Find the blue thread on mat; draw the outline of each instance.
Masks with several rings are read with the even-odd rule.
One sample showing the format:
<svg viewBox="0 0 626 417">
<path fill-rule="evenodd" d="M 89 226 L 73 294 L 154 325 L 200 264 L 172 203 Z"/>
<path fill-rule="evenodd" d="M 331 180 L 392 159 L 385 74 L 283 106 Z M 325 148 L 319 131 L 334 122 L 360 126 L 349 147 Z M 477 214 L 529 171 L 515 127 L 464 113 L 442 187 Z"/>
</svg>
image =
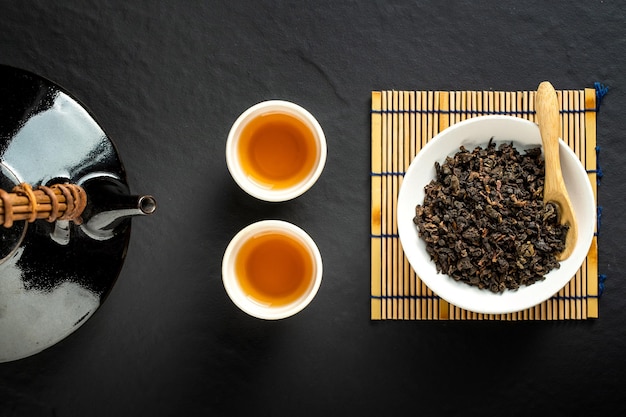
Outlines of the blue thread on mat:
<svg viewBox="0 0 626 417">
<path fill-rule="evenodd" d="M 370 295 L 371 299 L 378 299 L 382 300 L 391 299 L 413 299 L 417 300 L 424 299 L 429 299 L 436 300 L 440 299 L 440 297 L 435 295 Z"/>
<path fill-rule="evenodd" d="M 602 296 L 603 292 L 604 292 L 605 288 L 606 275 L 602 274 L 601 274 L 597 277 L 599 278 L 598 285 L 598 297 Z"/>
<path fill-rule="evenodd" d="M 370 297 L 372 299 L 387 300 L 397 299 L 396 300 L 412 299 L 416 300 L 427 299 L 437 300 L 441 298 L 436 295 L 375 295 L 371 294 Z M 599 275 L 599 282 L 600 294 L 596 296 L 591 294 L 580 296 L 574 296 L 572 295 L 568 296 L 560 295 L 556 295 L 549 298 L 552 300 L 571 301 L 591 299 L 599 297 L 604 289 L 604 282 L 606 278 L 604 275 Z"/>
<path fill-rule="evenodd" d="M 370 238 L 399 238 L 399 234 L 383 233 L 379 234 L 372 234 L 371 233 Z"/>
<path fill-rule="evenodd" d="M 555 295 L 549 298 L 555 300 L 571 301 L 574 300 L 574 301 L 579 300 L 584 300 L 590 298 L 594 298 L 594 296 L 590 295 L 577 295 L 579 296 L 573 295 Z"/>
<path fill-rule="evenodd" d="M 603 176 L 604 175 L 602 170 L 599 166 L 597 169 L 593 170 L 586 170 L 587 173 L 595 173 L 596 175 L 596 184 L 599 185 L 600 185 L 601 179 Z"/>
<path fill-rule="evenodd" d="M 508 111 L 504 110 L 449 110 L 431 109 L 427 110 L 409 109 L 384 109 L 378 110 L 372 109 L 370 113 L 381 114 L 451 114 L 469 114 L 473 115 L 500 114 L 517 114 L 521 115 L 526 114 L 535 114 L 535 111 L 525 110 L 512 110 Z"/>
<path fill-rule="evenodd" d="M 604 175 L 601 167 L 600 160 L 600 146 L 596 146 L 596 166 L 597 182 L 598 186 L 600 184 L 600 180 L 603 176 Z"/>
<path fill-rule="evenodd" d="M 370 172 L 370 175 L 373 176 L 404 176 L 406 172 L 402 171 L 384 171 L 382 172 Z"/>
<path fill-rule="evenodd" d="M 472 109 L 468 110 L 459 110 L 453 109 L 449 110 L 435 109 L 372 109 L 369 111 L 373 114 L 468 114 L 473 116 L 476 115 L 533 115 L 537 113 L 533 110 L 510 110 L 508 111 L 504 110 L 500 111 L 496 110 L 476 110 Z M 598 109 L 561 109 L 559 113 L 574 114 L 581 114 L 587 112 L 596 112 Z"/>
<path fill-rule="evenodd" d="M 601 182 L 601 178 L 604 176 L 600 163 L 600 147 L 596 146 L 595 150 L 596 150 L 596 170 L 588 170 L 588 172 L 596 174 L 596 184 L 599 186 Z M 599 236 L 601 223 L 602 211 L 603 210 L 601 206 L 597 206 L 597 224 L 596 231 L 593 236 Z"/>
<path fill-rule="evenodd" d="M 603 210 L 602 206 L 598 206 L 597 209 L 597 225 L 596 230 L 597 230 L 594 234 L 594 236 L 598 237 L 600 233 L 601 223 L 602 212 Z"/>
<path fill-rule="evenodd" d="M 599 280 L 600 294 L 598 295 L 591 295 L 591 294 L 580 296 L 574 296 L 572 295 L 568 296 L 560 295 L 556 295 L 549 298 L 552 300 L 573 301 L 591 299 L 599 297 L 604 289 L 604 282 L 606 278 L 604 275 L 600 275 Z M 393 299 L 413 299 L 417 300 L 424 299 L 431 299 L 436 300 L 441 298 L 436 295 L 375 295 L 371 294 L 370 297 L 372 299 L 378 299 L 382 300 Z"/>
<path fill-rule="evenodd" d="M 594 87 L 596 91 L 596 96 L 597 100 L 596 105 L 596 110 L 598 110 L 602 101 L 604 97 L 608 92 L 609 88 L 603 84 L 599 82 L 594 82 Z"/>
</svg>

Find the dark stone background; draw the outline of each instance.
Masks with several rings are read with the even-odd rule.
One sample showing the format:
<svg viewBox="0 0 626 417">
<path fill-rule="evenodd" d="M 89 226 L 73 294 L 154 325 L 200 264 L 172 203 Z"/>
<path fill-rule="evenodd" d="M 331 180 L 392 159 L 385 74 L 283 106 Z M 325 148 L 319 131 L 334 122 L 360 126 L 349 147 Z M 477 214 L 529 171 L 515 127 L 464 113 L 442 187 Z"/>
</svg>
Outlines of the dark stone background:
<svg viewBox="0 0 626 417">
<path fill-rule="evenodd" d="M 86 105 L 118 147 L 133 192 L 154 194 L 160 204 L 155 216 L 134 220 L 128 256 L 118 281 L 104 305 L 82 328 L 60 343 L 33 357 L 0 365 L 0 416 L 344 415 L 620 415 L 626 411 L 622 393 L 626 367 L 626 299 L 623 208 L 626 117 L 622 116 L 626 102 L 626 10 L 620 1 L 309 1 L 2 1 L 0 5 L 0 63 L 26 69 L 58 83 Z M 608 276 L 598 319 L 580 322 L 371 322 L 369 318 L 370 126 L 370 91 L 380 89 L 461 89 L 528 90 L 549 79 L 557 89 L 581 89 L 599 81 L 610 87 L 597 119 L 603 177 L 599 199 L 603 212 L 600 240 L 600 272 Z M 324 126 L 330 154 L 321 180 L 304 196 L 283 204 L 263 204 L 239 190 L 226 169 L 224 153 L 228 128 L 240 113 L 255 102 L 275 98 L 293 100 L 311 111 Z M 287 219 L 307 230 L 318 243 L 325 262 L 324 281 L 315 301 L 298 316 L 279 322 L 256 321 L 234 308 L 221 285 L 221 257 L 231 236 L 251 222 L 267 218 Z"/>
</svg>

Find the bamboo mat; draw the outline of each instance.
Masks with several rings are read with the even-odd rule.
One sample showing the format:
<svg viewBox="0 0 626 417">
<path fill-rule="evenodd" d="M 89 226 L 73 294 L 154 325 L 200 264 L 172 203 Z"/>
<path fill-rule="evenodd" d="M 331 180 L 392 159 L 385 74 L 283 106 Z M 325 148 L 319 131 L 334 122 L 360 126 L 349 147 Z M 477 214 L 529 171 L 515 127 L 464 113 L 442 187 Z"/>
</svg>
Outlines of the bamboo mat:
<svg viewBox="0 0 626 417">
<path fill-rule="evenodd" d="M 598 297 L 599 287 L 597 241 L 597 232 L 586 260 L 571 281 L 558 293 L 541 304 L 517 313 L 492 315 L 470 312 L 449 304 L 426 287 L 412 269 L 403 253 L 397 232 L 396 210 L 397 198 L 404 174 L 413 158 L 428 141 L 445 128 L 468 118 L 490 114 L 512 115 L 535 121 L 534 102 L 534 91 L 373 91 L 372 95 L 371 130 L 372 139 L 371 184 L 372 189 L 371 250 L 371 320 L 579 320 L 598 317 Z M 589 89 L 557 91 L 561 106 L 562 128 L 561 137 L 580 158 L 587 171 L 597 203 L 597 178 L 599 171 L 597 165 L 596 130 L 597 90 Z"/>
</svg>

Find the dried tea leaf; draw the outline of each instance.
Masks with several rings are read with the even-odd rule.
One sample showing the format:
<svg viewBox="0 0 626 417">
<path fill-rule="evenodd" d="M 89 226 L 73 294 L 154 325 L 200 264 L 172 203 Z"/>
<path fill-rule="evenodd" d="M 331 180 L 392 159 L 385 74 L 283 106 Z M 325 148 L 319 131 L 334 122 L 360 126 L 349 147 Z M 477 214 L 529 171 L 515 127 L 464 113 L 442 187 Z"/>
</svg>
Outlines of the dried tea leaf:
<svg viewBox="0 0 626 417">
<path fill-rule="evenodd" d="M 471 152 L 463 147 L 452 157 L 447 157 L 443 164 L 435 163 L 436 177 L 425 188 L 424 204 L 416 206 L 414 221 L 438 272 L 446 274 L 456 280 L 498 293 L 508 289 L 512 290 L 542 280 L 549 271 L 560 266 L 555 256 L 563 250 L 568 227 L 559 224 L 557 207 L 550 203 L 543 205 L 544 162 L 539 147 L 527 150 L 522 154 L 511 144 L 503 143 L 498 147 L 490 140 L 486 148 L 477 147 Z"/>
</svg>

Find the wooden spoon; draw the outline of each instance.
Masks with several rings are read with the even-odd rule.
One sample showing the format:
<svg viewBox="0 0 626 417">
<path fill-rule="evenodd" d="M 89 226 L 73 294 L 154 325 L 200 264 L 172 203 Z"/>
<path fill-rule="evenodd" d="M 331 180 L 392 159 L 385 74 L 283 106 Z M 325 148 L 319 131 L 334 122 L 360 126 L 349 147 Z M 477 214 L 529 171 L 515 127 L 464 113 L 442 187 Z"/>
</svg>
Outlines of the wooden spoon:
<svg viewBox="0 0 626 417">
<path fill-rule="evenodd" d="M 560 125 L 559 106 L 556 91 L 549 82 L 545 81 L 539 85 L 536 93 L 535 102 L 536 114 L 542 140 L 545 164 L 544 203 L 551 202 L 558 207 L 560 222 L 569 226 L 565 242 L 565 248 L 556 258 L 560 261 L 567 259 L 574 249 L 577 238 L 577 225 L 572 206 L 562 175 L 559 152 L 559 139 Z"/>
</svg>

